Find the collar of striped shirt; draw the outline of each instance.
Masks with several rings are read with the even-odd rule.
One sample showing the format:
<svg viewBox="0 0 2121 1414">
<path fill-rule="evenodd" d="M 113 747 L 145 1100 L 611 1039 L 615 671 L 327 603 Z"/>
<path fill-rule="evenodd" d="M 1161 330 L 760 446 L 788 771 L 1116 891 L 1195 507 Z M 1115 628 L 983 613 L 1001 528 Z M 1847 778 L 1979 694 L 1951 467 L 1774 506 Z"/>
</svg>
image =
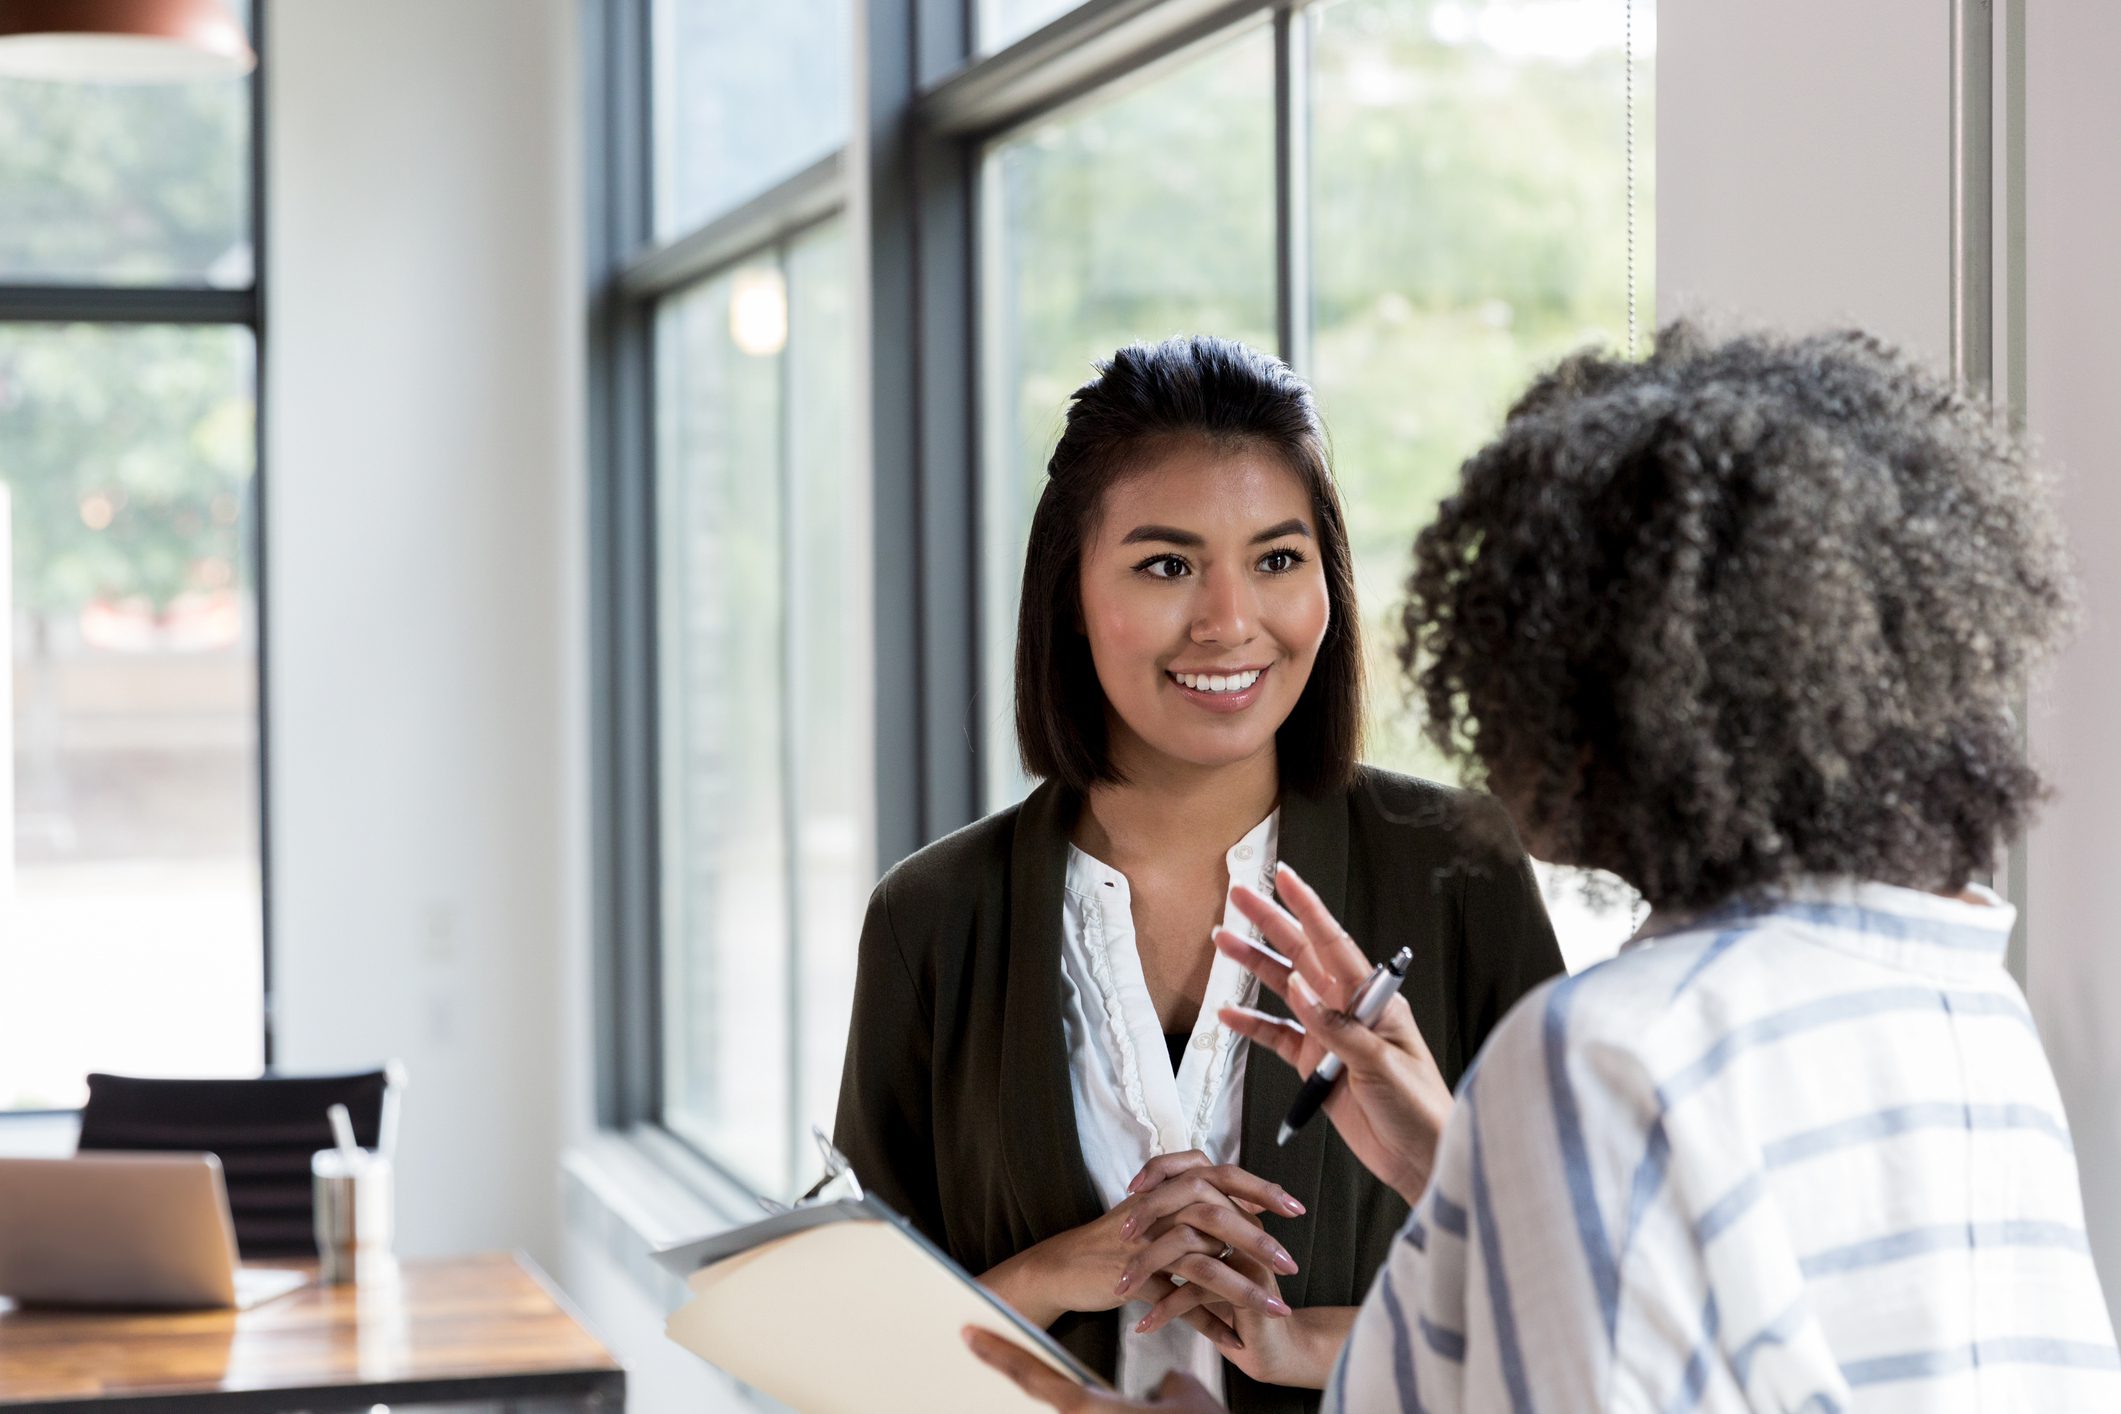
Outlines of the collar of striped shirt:
<svg viewBox="0 0 2121 1414">
<path fill-rule="evenodd" d="M 1931 976 L 1961 978 L 1985 975 L 2002 963 L 2017 915 L 2016 908 L 1984 885 L 1972 885 L 1953 897 L 1855 878 L 1812 877 L 1762 893 L 1691 912 L 1654 910 L 1623 950 L 1709 930 L 1744 931 L 1749 923 L 1773 921 L 1779 933 L 1800 935 L 1820 945 L 1895 967 Z"/>
</svg>

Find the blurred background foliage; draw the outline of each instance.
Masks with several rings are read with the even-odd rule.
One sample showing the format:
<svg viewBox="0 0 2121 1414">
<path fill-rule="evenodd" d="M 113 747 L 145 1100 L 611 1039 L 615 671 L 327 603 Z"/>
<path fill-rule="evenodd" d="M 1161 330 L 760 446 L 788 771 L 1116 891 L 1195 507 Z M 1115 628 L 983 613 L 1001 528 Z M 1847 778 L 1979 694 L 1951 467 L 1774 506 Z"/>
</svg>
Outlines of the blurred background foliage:
<svg viewBox="0 0 2121 1414">
<path fill-rule="evenodd" d="M 1628 282 L 1623 5 L 1617 0 L 1345 0 L 1310 9 L 1312 359 L 1307 367 L 1329 425 L 1356 552 L 1372 677 L 1372 760 L 1434 776 L 1445 773 L 1419 740 L 1397 668 L 1398 616 L 1413 538 L 1533 373 L 1578 347 L 1625 342 Z M 1275 347 L 1272 37 L 1263 26 L 1182 56 L 1112 93 L 1005 138 L 991 152 L 986 220 L 988 432 L 986 716 L 1007 744 L 1006 675 L 1022 540 L 1069 394 L 1116 345 L 1199 330 Z M 1645 329 L 1652 309 L 1653 109 L 1647 84 L 1637 84 L 1637 302 Z M 1006 760 L 988 782 L 991 797 L 1012 794 Z M 1640 3 L 1637 32 L 1647 42 L 1650 4 Z"/>
<path fill-rule="evenodd" d="M 1497 430 L 1508 407 L 1534 373 L 1584 345 L 1618 347 L 1626 341 L 1628 250 L 1620 6 L 1595 0 L 1477 6 L 1438 0 L 1348 0 L 1319 12 L 1312 85 L 1313 131 L 1313 379 L 1328 420 L 1355 547 L 1372 673 L 1372 759 L 1435 776 L 1442 769 L 1418 739 L 1419 720 L 1407 705 L 1395 656 L 1411 541 L 1455 483 L 1460 463 Z M 1637 309 L 1651 310 L 1649 221 L 1638 220 Z M 1637 160 L 1638 212 L 1654 210 L 1653 170 Z M 1636 85 L 1638 138 L 1655 131 L 1646 85 Z"/>
<path fill-rule="evenodd" d="M 254 461 L 255 353 L 248 330 L 227 326 L 0 324 L 0 480 L 10 491 L 16 609 L 38 616 L 66 616 L 98 601 L 143 600 L 157 612 L 188 591 L 226 590 L 245 574 L 239 532 Z M 134 86 L 0 80 L 0 283 L 245 288 L 252 283 L 248 86 L 238 82 Z"/>
</svg>

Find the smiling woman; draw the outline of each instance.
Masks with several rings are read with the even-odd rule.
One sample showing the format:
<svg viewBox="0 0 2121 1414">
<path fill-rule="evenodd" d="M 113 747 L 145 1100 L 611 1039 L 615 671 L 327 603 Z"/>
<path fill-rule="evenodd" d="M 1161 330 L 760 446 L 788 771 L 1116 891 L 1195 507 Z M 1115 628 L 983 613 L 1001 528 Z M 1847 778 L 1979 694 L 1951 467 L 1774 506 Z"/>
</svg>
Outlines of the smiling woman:
<svg viewBox="0 0 2121 1414">
<path fill-rule="evenodd" d="M 1130 1392 L 1145 1392 L 1171 1369 L 1190 1371 L 1240 1410 L 1309 1410 L 1406 1208 L 1321 1125 L 1280 1146 L 1275 1133 L 1303 1078 L 1281 1065 L 1253 1065 L 1217 1010 L 1256 1000 L 1249 973 L 1210 945 L 1212 928 L 1250 929 L 1229 898 L 1234 884 L 1272 889 L 1280 865 L 1334 904 L 1371 960 L 1411 947 L 1406 994 L 1421 1035 L 1434 1138 L 1462 1069 L 1512 1001 L 1561 965 L 1528 865 L 1492 801 L 1356 765 L 1363 716 L 1362 659 L 1348 538 L 1311 392 L 1282 362 L 1226 340 L 1198 336 L 1121 349 L 1074 396 L 1034 514 L 1017 622 L 1016 717 L 1025 770 L 1045 781 L 1027 799 L 911 856 L 877 887 L 864 929 L 837 1140 L 867 1184 L 1000 1295 Z"/>
<path fill-rule="evenodd" d="M 1261 520 L 1303 504 L 1302 486 L 1268 454 L 1195 443 L 1176 448 L 1156 465 L 1155 474 L 1131 478 L 1113 490 L 1082 578 L 1083 618 L 1100 682 L 1108 682 L 1121 744 L 1133 755 L 1144 747 L 1199 764 L 1219 764 L 1260 753 L 1293 707 L 1308 677 L 1329 620 L 1329 595 L 1301 545 L 1313 539 L 1306 515 L 1292 516 L 1248 535 Z M 1145 520 L 1115 539 L 1114 531 L 1138 517 L 1170 513 L 1205 526 L 1203 532 Z M 1153 746 L 1137 732 L 1168 733 L 1170 740 Z M 1137 561 L 1140 546 L 1166 546 Z"/>
<path fill-rule="evenodd" d="M 1204 767 L 1250 759 L 1302 789 L 1344 788 L 1352 778 L 1362 730 L 1363 668 L 1347 532 L 1326 457 L 1324 431 L 1307 388 L 1283 363 L 1226 340 L 1197 337 L 1121 349 L 1078 394 L 1032 519 L 1025 566 L 1016 657 L 1016 726 L 1026 772 L 1082 791 L 1127 780 L 1153 756 Z M 1257 670 L 1264 676 L 1226 700 L 1230 676 Z M 1201 708 L 1220 708 L 1228 720 L 1204 718 Z"/>
</svg>

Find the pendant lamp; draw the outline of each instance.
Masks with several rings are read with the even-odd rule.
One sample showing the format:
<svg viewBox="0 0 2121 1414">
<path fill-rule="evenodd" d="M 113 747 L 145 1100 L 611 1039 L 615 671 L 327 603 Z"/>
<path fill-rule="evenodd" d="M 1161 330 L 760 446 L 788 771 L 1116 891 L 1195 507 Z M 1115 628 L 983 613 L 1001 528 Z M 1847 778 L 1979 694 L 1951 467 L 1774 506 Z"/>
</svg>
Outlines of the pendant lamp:
<svg viewBox="0 0 2121 1414">
<path fill-rule="evenodd" d="M 222 0 L 0 0 L 0 77 L 107 83 L 151 83 L 239 77 L 254 69 L 257 59 L 243 30 Z"/>
</svg>

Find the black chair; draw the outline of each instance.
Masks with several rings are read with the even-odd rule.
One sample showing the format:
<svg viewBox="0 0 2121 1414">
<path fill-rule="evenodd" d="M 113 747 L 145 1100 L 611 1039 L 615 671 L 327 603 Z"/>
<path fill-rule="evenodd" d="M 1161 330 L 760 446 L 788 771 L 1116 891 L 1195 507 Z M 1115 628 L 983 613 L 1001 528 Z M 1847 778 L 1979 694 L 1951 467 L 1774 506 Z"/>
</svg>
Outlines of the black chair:
<svg viewBox="0 0 2121 1414">
<path fill-rule="evenodd" d="M 211 1152 L 218 1156 L 224 1172 L 240 1258 L 244 1260 L 315 1255 L 311 1161 L 314 1152 L 334 1145 L 327 1109 L 334 1104 L 346 1104 L 357 1141 L 366 1148 L 379 1145 L 392 1070 L 381 1069 L 357 1074 L 295 1077 L 268 1075 L 253 1079 L 164 1079 L 92 1074 L 87 1077 L 89 1097 L 81 1112 L 79 1150 Z"/>
</svg>

